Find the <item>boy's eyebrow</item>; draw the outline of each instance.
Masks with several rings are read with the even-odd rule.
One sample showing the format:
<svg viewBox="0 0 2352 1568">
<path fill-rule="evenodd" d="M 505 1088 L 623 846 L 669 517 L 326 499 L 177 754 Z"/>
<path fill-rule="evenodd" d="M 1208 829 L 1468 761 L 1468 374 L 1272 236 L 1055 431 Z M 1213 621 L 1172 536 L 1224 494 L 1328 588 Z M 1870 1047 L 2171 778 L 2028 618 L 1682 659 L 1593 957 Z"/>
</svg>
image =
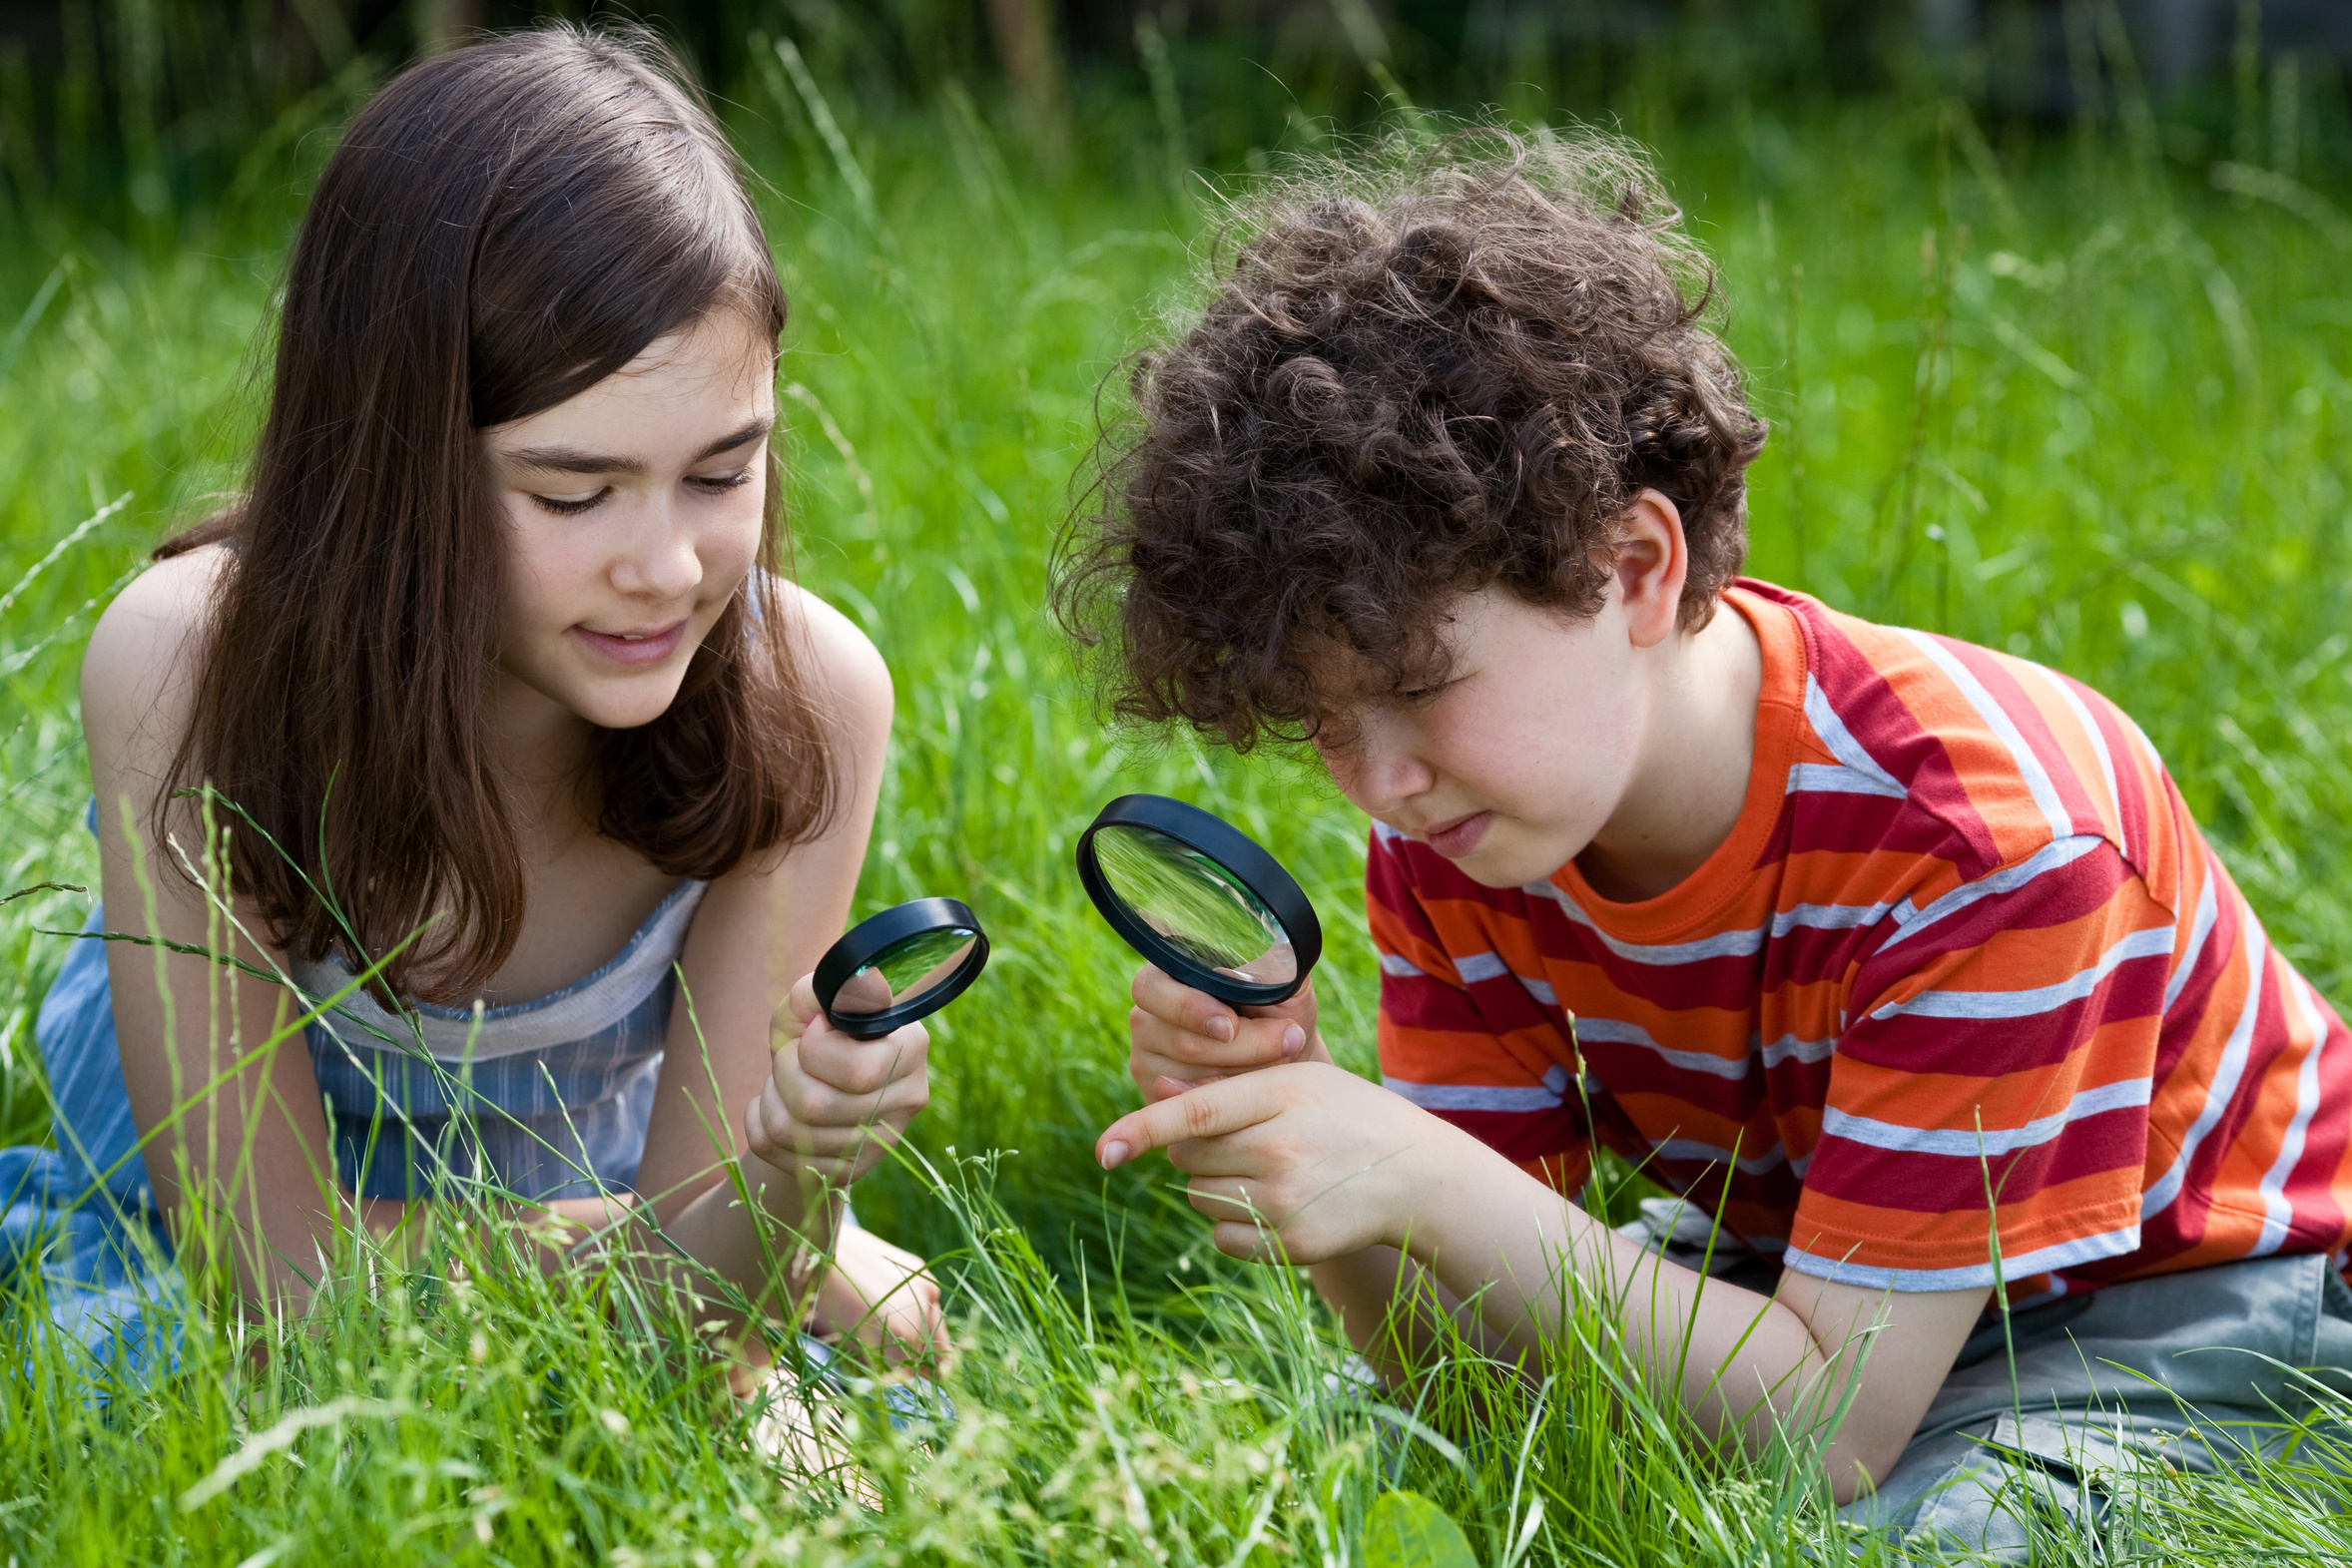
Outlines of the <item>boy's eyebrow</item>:
<svg viewBox="0 0 2352 1568">
<path fill-rule="evenodd" d="M 525 447 L 504 454 L 507 463 L 543 472 L 589 475 L 616 474 L 641 477 L 650 472 L 650 466 L 640 458 L 594 453 L 570 446 Z M 697 463 L 753 442 L 767 435 L 775 423 L 773 414 L 760 416 L 711 442 L 689 461 Z"/>
</svg>

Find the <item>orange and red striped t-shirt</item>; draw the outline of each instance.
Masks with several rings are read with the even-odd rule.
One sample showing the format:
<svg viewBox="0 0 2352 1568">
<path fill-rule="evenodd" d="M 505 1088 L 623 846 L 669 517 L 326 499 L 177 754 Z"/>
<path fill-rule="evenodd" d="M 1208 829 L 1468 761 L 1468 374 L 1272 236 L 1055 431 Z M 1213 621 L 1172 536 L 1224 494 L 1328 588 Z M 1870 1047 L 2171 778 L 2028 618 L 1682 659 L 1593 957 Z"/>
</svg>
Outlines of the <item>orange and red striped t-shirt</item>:
<svg viewBox="0 0 2352 1568">
<path fill-rule="evenodd" d="M 1760 581 L 1741 580 L 1725 598 L 1758 632 L 1765 670 L 1746 802 L 1729 839 L 1676 888 L 1637 904 L 1599 898 L 1571 863 L 1538 884 L 1487 889 L 1423 844 L 1376 829 L 1368 863 L 1368 906 L 1384 969 L 1378 1045 L 1386 1084 L 1571 1192 L 1582 1184 L 1593 1139 L 1722 1217 L 1725 1235 L 1788 1268 L 1880 1289 L 1945 1291 L 1995 1283 L 1987 1208 L 1998 1216 L 2001 1277 L 2013 1305 L 2134 1278 L 2279 1252 L 2343 1254 L 2352 1237 L 2352 1043 L 2341 1020 L 2271 945 L 2136 726 L 2093 690 L 2030 662 L 1946 638 L 1871 624 Z"/>
</svg>

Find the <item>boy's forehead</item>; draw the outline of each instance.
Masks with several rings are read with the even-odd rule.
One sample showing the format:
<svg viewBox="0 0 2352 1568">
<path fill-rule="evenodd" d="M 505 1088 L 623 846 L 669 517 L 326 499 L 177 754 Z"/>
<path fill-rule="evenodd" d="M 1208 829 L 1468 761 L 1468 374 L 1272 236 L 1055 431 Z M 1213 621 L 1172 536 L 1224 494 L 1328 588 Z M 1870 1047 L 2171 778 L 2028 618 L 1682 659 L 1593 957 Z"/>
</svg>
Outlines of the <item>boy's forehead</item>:
<svg viewBox="0 0 2352 1568">
<path fill-rule="evenodd" d="M 1459 595 L 1412 615 L 1397 615 L 1382 627 L 1384 646 L 1373 650 L 1360 645 L 1334 618 L 1324 624 L 1299 627 L 1288 640 L 1284 660 L 1301 673 L 1319 708 L 1334 713 L 1393 698 L 1398 692 L 1443 677 L 1459 656 L 1460 643 L 1475 618 L 1468 595 Z"/>
</svg>

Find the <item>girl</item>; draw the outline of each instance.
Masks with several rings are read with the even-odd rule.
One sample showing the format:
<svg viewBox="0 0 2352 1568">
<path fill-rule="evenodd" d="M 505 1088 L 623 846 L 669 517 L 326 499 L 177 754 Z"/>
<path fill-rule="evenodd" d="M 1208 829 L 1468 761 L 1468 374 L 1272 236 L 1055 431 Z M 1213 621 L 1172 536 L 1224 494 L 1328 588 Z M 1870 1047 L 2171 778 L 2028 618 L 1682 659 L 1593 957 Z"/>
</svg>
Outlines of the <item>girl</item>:
<svg viewBox="0 0 2352 1568">
<path fill-rule="evenodd" d="M 287 281 L 272 400 L 246 497 L 229 512 L 170 541 L 96 627 L 82 675 L 105 902 L 88 926 L 228 953 L 339 1005 L 279 1050 L 256 1050 L 302 1008 L 287 987 L 148 944 L 78 942 L 40 1016 L 60 1147 L 0 1156 L 16 1242 L 46 1244 L 54 1315 L 101 1355 L 168 1356 L 178 1316 L 158 1312 L 157 1243 L 208 1237 L 247 1308 L 301 1308 L 343 1226 L 388 1238 L 455 1177 L 513 1197 L 512 1224 L 607 1233 L 606 1255 L 694 1294 L 693 1320 L 790 1312 L 771 1238 L 798 1235 L 833 1262 L 815 1297 L 818 1326 L 943 1349 L 935 1293 L 916 1260 L 844 1223 L 838 1192 L 876 1161 L 924 1103 L 923 1031 L 861 1044 L 829 1028 L 803 979 L 847 916 L 875 809 L 893 698 L 881 658 L 844 617 L 784 581 L 770 438 L 784 295 L 740 169 L 675 62 L 647 35 L 554 29 L 486 41 L 418 64 L 383 89 L 351 125 L 311 197 Z M 772 1019 L 790 999 L 793 1040 L 771 1055 Z M 738 1160 L 754 1207 L 724 1178 Z"/>
</svg>

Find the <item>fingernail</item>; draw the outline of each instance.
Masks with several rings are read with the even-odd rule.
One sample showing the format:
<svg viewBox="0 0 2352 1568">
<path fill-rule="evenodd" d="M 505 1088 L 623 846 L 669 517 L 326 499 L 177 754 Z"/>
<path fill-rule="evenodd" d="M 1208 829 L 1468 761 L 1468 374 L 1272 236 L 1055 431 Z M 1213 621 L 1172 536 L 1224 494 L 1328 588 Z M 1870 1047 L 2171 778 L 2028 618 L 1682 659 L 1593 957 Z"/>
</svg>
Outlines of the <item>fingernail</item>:
<svg viewBox="0 0 2352 1568">
<path fill-rule="evenodd" d="M 1287 1028 L 1283 1037 L 1283 1053 L 1286 1058 L 1294 1057 L 1302 1052 L 1306 1043 L 1306 1036 L 1302 1027 L 1294 1023 Z"/>
<path fill-rule="evenodd" d="M 1234 1037 L 1234 1022 L 1225 1016 L 1220 1015 L 1211 1018 L 1206 1024 L 1206 1032 L 1212 1038 L 1221 1042 L 1230 1042 Z"/>
<path fill-rule="evenodd" d="M 1126 1161 L 1131 1153 L 1129 1146 L 1124 1141 L 1112 1140 L 1102 1146 L 1099 1157 L 1102 1168 L 1106 1170 L 1114 1169 Z"/>
</svg>

